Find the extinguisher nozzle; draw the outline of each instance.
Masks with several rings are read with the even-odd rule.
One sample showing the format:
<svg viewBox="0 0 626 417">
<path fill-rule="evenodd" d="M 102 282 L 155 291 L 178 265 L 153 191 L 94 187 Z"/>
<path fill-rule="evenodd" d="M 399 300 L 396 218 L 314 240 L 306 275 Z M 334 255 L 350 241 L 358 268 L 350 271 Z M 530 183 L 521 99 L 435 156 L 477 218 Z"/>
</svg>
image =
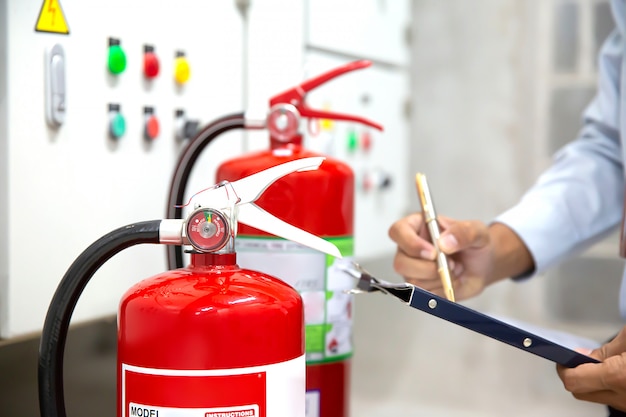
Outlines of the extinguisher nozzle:
<svg viewBox="0 0 626 417">
<path fill-rule="evenodd" d="M 358 280 L 355 288 L 348 292 L 355 294 L 363 293 L 380 292 L 391 295 L 399 299 L 404 302 L 409 303 L 415 288 L 413 285 L 406 283 L 393 283 L 377 279 L 357 263 L 353 261 L 339 263 L 338 267 L 352 277 Z"/>
</svg>

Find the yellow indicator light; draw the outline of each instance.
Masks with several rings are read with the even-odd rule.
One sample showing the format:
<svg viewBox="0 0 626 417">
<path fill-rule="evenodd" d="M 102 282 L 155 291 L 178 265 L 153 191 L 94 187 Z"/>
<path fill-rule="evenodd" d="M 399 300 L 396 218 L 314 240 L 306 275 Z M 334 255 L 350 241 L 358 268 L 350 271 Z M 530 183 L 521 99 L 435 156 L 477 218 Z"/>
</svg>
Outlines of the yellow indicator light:
<svg viewBox="0 0 626 417">
<path fill-rule="evenodd" d="M 326 131 L 330 131 L 333 129 L 334 123 L 332 119 L 321 119 L 320 122 L 320 126 L 322 130 Z"/>
<path fill-rule="evenodd" d="M 186 83 L 190 77 L 190 66 L 188 61 L 186 57 L 182 56 L 175 57 L 175 62 L 174 77 L 177 83 L 182 84 Z"/>
</svg>

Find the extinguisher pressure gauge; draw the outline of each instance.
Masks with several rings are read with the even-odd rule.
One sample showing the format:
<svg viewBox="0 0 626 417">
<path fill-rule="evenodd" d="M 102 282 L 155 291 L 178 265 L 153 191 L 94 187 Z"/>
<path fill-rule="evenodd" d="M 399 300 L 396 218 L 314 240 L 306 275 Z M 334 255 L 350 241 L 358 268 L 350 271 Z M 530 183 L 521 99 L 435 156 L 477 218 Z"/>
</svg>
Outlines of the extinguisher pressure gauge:
<svg viewBox="0 0 626 417">
<path fill-rule="evenodd" d="M 214 252 L 218 251 L 224 247 L 230 238 L 230 231 L 227 219 L 223 213 L 215 209 L 203 208 L 199 208 L 190 215 L 186 227 L 187 237 L 191 245 L 197 250 L 201 252 Z"/>
</svg>

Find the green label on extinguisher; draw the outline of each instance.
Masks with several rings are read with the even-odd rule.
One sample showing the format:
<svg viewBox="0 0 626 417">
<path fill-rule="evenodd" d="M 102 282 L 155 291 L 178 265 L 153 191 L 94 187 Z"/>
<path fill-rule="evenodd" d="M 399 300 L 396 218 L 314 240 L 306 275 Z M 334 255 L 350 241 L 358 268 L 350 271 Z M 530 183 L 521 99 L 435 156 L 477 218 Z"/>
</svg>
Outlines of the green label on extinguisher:
<svg viewBox="0 0 626 417">
<path fill-rule="evenodd" d="M 307 363 L 331 362 L 343 359 L 352 355 L 352 324 L 353 296 L 346 291 L 355 287 L 355 280 L 344 272 L 340 265 L 350 260 L 354 252 L 354 237 L 325 238 L 337 246 L 343 257 L 339 259 L 290 241 L 278 238 L 241 236 L 236 240 L 237 262 L 241 267 L 256 270 L 284 280 L 299 292 L 304 302 L 305 320 L 305 342 Z"/>
</svg>

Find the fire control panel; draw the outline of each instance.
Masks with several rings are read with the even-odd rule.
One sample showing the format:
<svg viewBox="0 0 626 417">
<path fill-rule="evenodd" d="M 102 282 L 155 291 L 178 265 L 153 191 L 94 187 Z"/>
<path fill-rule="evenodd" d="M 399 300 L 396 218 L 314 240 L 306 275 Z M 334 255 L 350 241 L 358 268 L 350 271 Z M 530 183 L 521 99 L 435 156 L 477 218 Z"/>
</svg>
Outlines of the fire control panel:
<svg viewBox="0 0 626 417">
<path fill-rule="evenodd" d="M 94 241 L 114 229 L 134 222 L 163 218 L 172 171 L 181 147 L 202 125 L 222 115 L 243 110 L 243 35 L 241 14 L 234 1 L 220 2 L 192 1 L 157 3 L 148 0 L 93 2 L 73 0 L 5 0 L 0 3 L 0 179 L 0 339 L 39 331 L 54 290 L 73 260 Z M 139 246 L 115 256 L 98 271 L 85 290 L 72 319 L 77 322 L 115 313 L 121 295 L 133 282 L 165 270 L 164 246 Z M 242 134 L 233 131 L 211 145 L 211 154 L 202 156 L 188 186 L 190 192 L 213 184 L 214 170 L 219 163 L 242 152 Z"/>
</svg>

